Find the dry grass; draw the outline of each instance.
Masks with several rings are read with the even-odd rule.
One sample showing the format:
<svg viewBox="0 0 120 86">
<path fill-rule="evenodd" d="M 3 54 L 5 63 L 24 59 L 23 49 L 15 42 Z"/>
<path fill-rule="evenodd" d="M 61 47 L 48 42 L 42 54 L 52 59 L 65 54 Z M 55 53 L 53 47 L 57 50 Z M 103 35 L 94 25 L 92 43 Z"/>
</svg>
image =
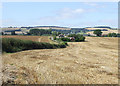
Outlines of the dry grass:
<svg viewBox="0 0 120 86">
<path fill-rule="evenodd" d="M 9 37 L 7 34 L 6 36 L 2 36 L 2 38 L 15 38 L 25 40 L 29 40 L 41 42 L 49 42 L 49 40 L 48 36 L 25 36 L 17 35 L 13 36 L 9 35 Z"/>
<path fill-rule="evenodd" d="M 86 42 L 71 42 L 67 48 L 61 49 L 52 49 L 36 50 L 32 50 L 24 51 L 16 53 L 8 54 L 3 54 L 3 59 L 4 71 L 3 69 L 4 77 L 4 81 L 6 82 L 8 81 L 12 83 L 23 84 L 57 84 L 106 84 L 118 84 L 118 38 L 113 38 L 115 37 L 110 38 L 94 37 L 87 37 Z"/>
</svg>

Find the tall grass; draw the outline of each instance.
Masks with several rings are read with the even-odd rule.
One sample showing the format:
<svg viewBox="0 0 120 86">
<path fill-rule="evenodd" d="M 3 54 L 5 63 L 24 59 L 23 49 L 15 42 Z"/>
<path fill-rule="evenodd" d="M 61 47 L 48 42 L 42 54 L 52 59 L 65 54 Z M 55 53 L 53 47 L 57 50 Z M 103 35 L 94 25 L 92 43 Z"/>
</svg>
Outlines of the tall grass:
<svg viewBox="0 0 120 86">
<path fill-rule="evenodd" d="M 4 52 L 11 53 L 25 50 L 38 49 L 50 49 L 61 48 L 65 48 L 66 47 L 66 43 L 57 44 L 53 44 L 41 42 L 36 42 L 28 40 L 23 40 L 12 38 L 2 38 L 2 52 Z"/>
</svg>

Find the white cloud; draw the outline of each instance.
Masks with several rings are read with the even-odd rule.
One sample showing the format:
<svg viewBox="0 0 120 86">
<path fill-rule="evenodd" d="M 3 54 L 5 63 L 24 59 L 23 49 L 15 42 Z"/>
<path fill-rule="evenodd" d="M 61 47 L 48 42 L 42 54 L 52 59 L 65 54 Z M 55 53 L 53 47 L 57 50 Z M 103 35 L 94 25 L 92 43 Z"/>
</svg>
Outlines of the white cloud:
<svg viewBox="0 0 120 86">
<path fill-rule="evenodd" d="M 55 16 L 46 16 L 40 17 L 38 21 L 36 22 L 37 26 L 38 24 L 43 25 L 52 25 L 50 24 L 61 25 L 59 24 L 64 25 L 67 23 L 63 22 L 67 20 L 72 20 L 79 17 L 80 19 L 81 14 L 82 16 L 84 12 L 85 14 L 85 9 L 80 8 L 74 9 L 67 8 L 63 8 L 63 9 L 58 10 L 54 12 Z"/>
<path fill-rule="evenodd" d="M 84 4 L 91 6 L 98 6 L 98 4 L 94 2 L 95 3 L 91 2 L 85 2 Z"/>
<path fill-rule="evenodd" d="M 106 6 L 101 4 L 101 5 L 95 2 L 84 2 L 85 5 L 91 6 L 97 8 L 105 8 Z M 100 3 L 100 2 L 99 1 L 99 3 Z"/>
<path fill-rule="evenodd" d="M 86 11 L 83 9 L 76 9 L 72 12 L 75 13 L 82 13 Z"/>
<path fill-rule="evenodd" d="M 76 9 L 65 8 L 59 11 L 57 11 L 56 16 L 57 14 L 56 18 L 61 19 L 75 18 L 76 17 L 81 14 L 81 16 L 84 12 L 85 14 L 85 9 L 80 8 Z"/>
</svg>

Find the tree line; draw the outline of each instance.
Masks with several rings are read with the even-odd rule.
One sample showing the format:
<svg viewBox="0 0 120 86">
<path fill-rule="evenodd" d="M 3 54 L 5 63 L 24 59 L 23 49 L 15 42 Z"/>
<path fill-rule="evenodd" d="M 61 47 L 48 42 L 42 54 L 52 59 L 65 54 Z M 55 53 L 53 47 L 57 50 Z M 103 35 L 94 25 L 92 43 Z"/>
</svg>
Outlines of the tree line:
<svg viewBox="0 0 120 86">
<path fill-rule="evenodd" d="M 28 35 L 39 35 L 40 36 L 46 34 L 52 34 L 52 30 L 51 29 L 47 30 L 41 29 L 31 29 L 28 33 Z"/>
<path fill-rule="evenodd" d="M 99 36 L 108 37 L 120 37 L 120 33 L 110 33 L 106 35 L 102 35 L 102 31 L 99 29 L 96 30 L 92 33 L 95 34 L 95 35 L 101 37 Z"/>
</svg>

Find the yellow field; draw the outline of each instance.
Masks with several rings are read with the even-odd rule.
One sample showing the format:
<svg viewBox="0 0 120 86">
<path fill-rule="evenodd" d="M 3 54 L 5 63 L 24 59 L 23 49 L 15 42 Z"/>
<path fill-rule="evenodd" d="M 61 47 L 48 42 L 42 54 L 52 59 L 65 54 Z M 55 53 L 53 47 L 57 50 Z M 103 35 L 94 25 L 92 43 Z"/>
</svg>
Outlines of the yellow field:
<svg viewBox="0 0 120 86">
<path fill-rule="evenodd" d="M 103 29 L 110 30 L 112 29 L 106 28 L 84 28 L 88 30 L 92 30 L 101 29 L 102 30 Z"/>
<path fill-rule="evenodd" d="M 118 30 L 114 30 L 106 28 L 87 28 L 85 29 L 91 30 L 102 29 L 100 30 L 105 29 L 109 31 L 102 31 L 102 34 L 105 35 L 111 33 L 118 33 Z M 89 34 L 94 35 L 93 32 L 95 31 L 91 31 L 86 33 Z"/>
<path fill-rule="evenodd" d="M 66 48 L 60 49 L 45 49 L 31 50 L 14 53 L 8 54 L 3 54 L 2 59 L 3 57 L 3 69 L 4 79 L 3 77 L 4 82 L 8 82 L 20 84 L 118 84 L 118 38 L 110 37 L 112 38 L 98 37 L 87 37 L 86 42 L 75 42 L 67 43 L 70 45 Z"/>
</svg>

